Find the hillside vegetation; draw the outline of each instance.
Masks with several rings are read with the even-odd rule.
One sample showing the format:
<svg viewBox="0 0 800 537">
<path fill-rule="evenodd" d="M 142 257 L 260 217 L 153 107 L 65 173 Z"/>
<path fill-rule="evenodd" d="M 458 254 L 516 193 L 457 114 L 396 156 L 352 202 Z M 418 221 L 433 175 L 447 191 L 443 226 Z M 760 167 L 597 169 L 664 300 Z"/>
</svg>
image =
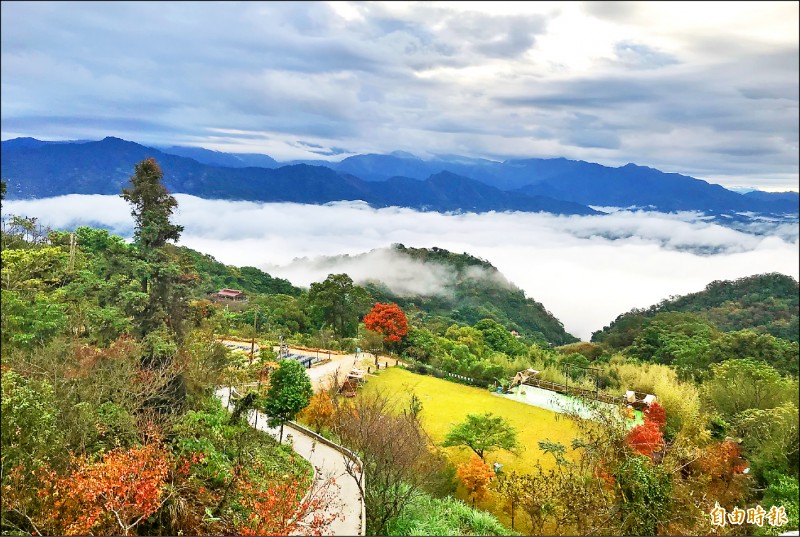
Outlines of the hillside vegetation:
<svg viewBox="0 0 800 537">
<path fill-rule="evenodd" d="M 563 324 L 540 303 L 526 296 L 524 292 L 506 280 L 498 270 L 490 263 L 466 253 L 458 254 L 439 248 L 415 248 L 397 244 L 392 247 L 395 252 L 417 261 L 443 266 L 454 273 L 453 283 L 444 287 L 441 293 L 427 296 L 399 296 L 378 282 L 364 284 L 373 296 L 380 301 L 388 301 L 398 303 L 413 316 L 417 315 L 420 323 L 434 330 L 454 324 L 473 325 L 483 319 L 490 319 L 539 343 L 559 345 L 579 340 L 564 330 Z"/>
<path fill-rule="evenodd" d="M 646 309 L 635 309 L 618 317 L 608 326 L 593 334 L 591 339 L 609 352 L 623 351 L 630 355 L 644 360 L 676 365 L 686 373 L 701 376 L 707 373 L 709 364 L 734 357 L 762 359 L 785 373 L 798 375 L 798 325 L 799 293 L 798 282 L 789 276 L 774 273 L 751 276 L 733 281 L 713 281 L 703 291 L 667 299 Z"/>
</svg>

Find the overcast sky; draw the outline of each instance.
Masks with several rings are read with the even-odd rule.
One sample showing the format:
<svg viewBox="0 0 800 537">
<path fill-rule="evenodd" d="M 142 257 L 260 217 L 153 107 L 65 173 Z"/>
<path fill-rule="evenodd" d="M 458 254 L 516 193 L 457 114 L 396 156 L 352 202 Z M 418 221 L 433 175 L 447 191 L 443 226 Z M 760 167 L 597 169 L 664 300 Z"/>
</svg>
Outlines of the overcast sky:
<svg viewBox="0 0 800 537">
<path fill-rule="evenodd" d="M 690 175 L 729 186 L 753 186 L 769 190 L 798 190 L 798 3 L 606 2 L 324 3 L 2 2 L 2 140 L 24 135 L 47 139 L 98 139 L 108 134 L 147 144 L 195 145 L 226 151 L 266 153 L 280 160 L 300 158 L 337 158 L 356 153 L 406 151 L 419 155 L 458 154 L 496 159 L 527 156 L 576 158 L 616 166 L 631 162 Z"/>
</svg>

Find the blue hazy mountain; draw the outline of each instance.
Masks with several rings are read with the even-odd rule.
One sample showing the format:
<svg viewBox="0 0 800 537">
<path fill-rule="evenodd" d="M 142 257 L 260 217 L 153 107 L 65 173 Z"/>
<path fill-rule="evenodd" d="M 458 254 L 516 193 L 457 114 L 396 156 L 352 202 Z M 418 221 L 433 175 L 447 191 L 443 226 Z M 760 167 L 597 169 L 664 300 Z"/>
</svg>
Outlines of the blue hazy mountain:
<svg viewBox="0 0 800 537">
<path fill-rule="evenodd" d="M 191 158 L 200 163 L 215 166 L 239 168 L 246 167 L 254 167 L 275 168 L 281 166 L 276 160 L 269 156 L 264 154 L 242 153 L 228 153 L 197 147 L 175 146 L 164 147 L 160 146 L 153 146 L 165 153 L 180 156 Z"/>
<path fill-rule="evenodd" d="M 743 194 L 747 197 L 761 201 L 769 201 L 767 202 L 777 201 L 792 204 L 796 207 L 800 204 L 800 193 L 796 192 L 767 192 L 758 190 L 754 190 Z"/>
<path fill-rule="evenodd" d="M 111 136 L 100 141 L 79 143 L 38 144 L 30 140 L 2 142 L 2 175 L 8 186 L 7 195 L 9 199 L 39 198 L 70 194 L 118 194 L 127 183 L 137 162 L 149 157 L 154 157 L 164 171 L 164 184 L 173 193 L 191 194 L 202 198 L 265 201 L 279 201 L 317 204 L 345 200 L 362 200 L 375 207 L 400 206 L 433 211 L 541 211 L 559 214 L 598 214 L 595 210 L 580 204 L 552 199 L 542 196 L 506 192 L 474 180 L 449 173 L 432 176 L 424 180 L 396 177 L 386 181 L 372 182 L 322 166 L 303 164 L 287 165 L 276 168 L 211 166 L 190 158 L 168 153 Z"/>
<path fill-rule="evenodd" d="M 388 155 L 371 154 L 350 156 L 339 162 L 309 160 L 278 163 L 267 155 L 226 153 L 190 147 L 153 148 L 111 137 L 98 142 L 45 142 L 30 138 L 19 138 L 2 142 L 2 175 L 9 184 L 8 198 L 44 197 L 70 193 L 116 194 L 132 174 L 134 164 L 147 156 L 155 157 L 165 171 L 165 181 L 170 190 L 210 198 L 317 203 L 339 200 L 363 200 L 375 206 L 395 205 L 441 211 L 506 210 L 542 211 L 566 214 L 592 214 L 588 206 L 645 207 L 662 211 L 693 210 L 714 214 L 750 212 L 765 214 L 798 214 L 797 193 L 769 193 L 756 191 L 741 194 L 692 177 L 632 164 L 614 168 L 594 163 L 558 158 L 513 159 L 501 162 L 455 155 L 440 155 L 427 161 L 400 150 Z"/>
</svg>

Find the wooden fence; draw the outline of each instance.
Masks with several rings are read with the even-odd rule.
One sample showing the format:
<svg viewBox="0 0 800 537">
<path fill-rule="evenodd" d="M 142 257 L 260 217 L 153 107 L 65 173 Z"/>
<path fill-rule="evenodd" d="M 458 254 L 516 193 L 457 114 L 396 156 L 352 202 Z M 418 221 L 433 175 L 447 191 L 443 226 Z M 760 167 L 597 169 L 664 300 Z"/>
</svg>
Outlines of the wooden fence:
<svg viewBox="0 0 800 537">
<path fill-rule="evenodd" d="M 617 404 L 622 402 L 622 396 L 615 397 L 594 390 L 590 390 L 576 386 L 570 386 L 541 379 L 529 379 L 522 385 L 527 385 L 563 394 L 588 398 L 611 404 Z"/>
</svg>

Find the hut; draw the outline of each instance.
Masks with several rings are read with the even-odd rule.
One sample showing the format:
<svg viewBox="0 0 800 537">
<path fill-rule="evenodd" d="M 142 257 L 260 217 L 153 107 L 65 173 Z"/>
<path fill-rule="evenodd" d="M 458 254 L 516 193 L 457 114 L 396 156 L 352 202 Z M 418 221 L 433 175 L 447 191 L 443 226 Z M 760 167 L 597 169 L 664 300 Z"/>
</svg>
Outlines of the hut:
<svg viewBox="0 0 800 537">
<path fill-rule="evenodd" d="M 218 291 L 215 295 L 217 298 L 221 299 L 237 301 L 242 301 L 246 300 L 246 296 L 241 290 L 237 290 L 233 289 L 223 288 Z"/>
</svg>

